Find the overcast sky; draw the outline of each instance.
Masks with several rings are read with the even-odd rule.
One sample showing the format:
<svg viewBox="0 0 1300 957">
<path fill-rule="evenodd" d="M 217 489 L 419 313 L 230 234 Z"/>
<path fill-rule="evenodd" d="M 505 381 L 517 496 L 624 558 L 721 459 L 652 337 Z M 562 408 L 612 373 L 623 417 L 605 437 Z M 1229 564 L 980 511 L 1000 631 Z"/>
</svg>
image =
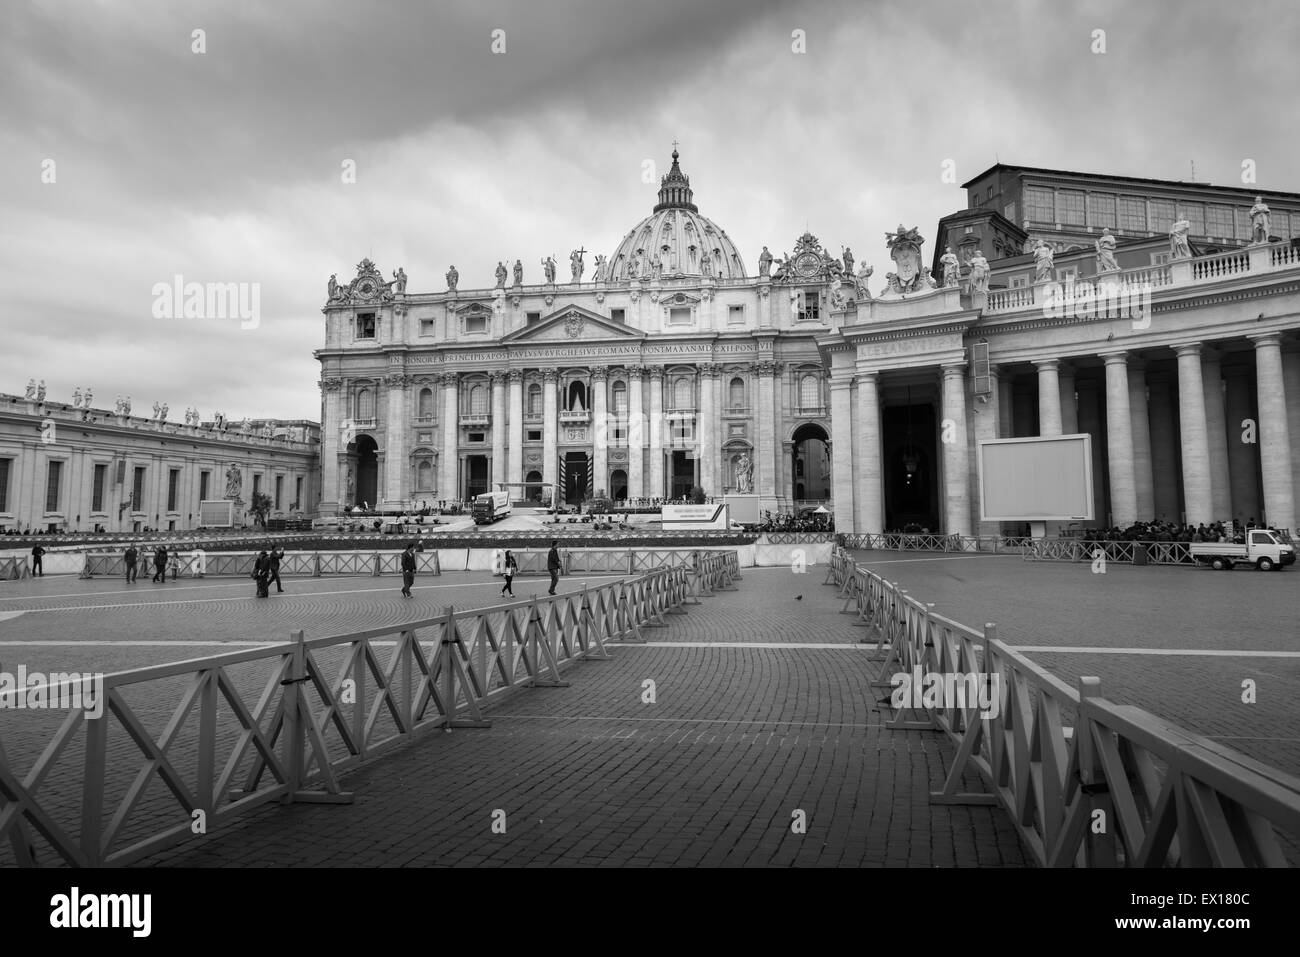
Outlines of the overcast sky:
<svg viewBox="0 0 1300 957">
<path fill-rule="evenodd" d="M 137 413 L 160 399 L 179 417 L 186 405 L 242 417 L 319 418 L 318 364 L 327 278 L 348 282 L 367 255 L 388 275 L 402 265 L 412 292 L 441 291 L 448 263 L 458 265 L 462 288 L 491 286 L 497 260 L 523 259 L 526 281 L 538 281 L 541 257 L 580 247 L 607 254 L 651 208 L 675 139 L 701 211 L 729 232 L 752 273 L 764 243 L 778 255 L 808 228 L 836 255 L 845 243 L 884 275 L 884 232 L 901 222 L 919 226 L 930 250 L 938 217 L 965 207 L 965 193 L 942 177 L 948 159 L 961 183 L 996 162 L 1174 179 L 1240 185 L 1243 159 L 1255 160 L 1260 188 L 1300 191 L 1295 98 L 1300 85 L 1294 2 L 892 3 L 759 0 L 465 0 L 461 2 L 185 2 L 181 0 L 27 3 L 8 3 L 0 39 L 0 284 L 7 300 L 0 391 L 21 394 L 28 377 L 46 378 L 50 399 L 69 401 L 74 387 L 92 385 L 100 408 L 130 392 Z M 153 287 L 180 274 L 187 282 L 260 283 L 260 323 L 247 329 L 237 319 L 155 318 Z M 206 53 L 193 53 L 195 29 L 205 30 Z M 346 160 L 355 161 L 356 183 L 342 182 Z M 1105 53 L 1093 53 L 1095 30 L 1105 30 Z M 645 160 L 656 162 L 654 183 L 642 181 Z M 504 31 L 505 53 L 490 50 L 497 29 Z M 791 50 L 804 30 L 806 53 Z"/>
</svg>

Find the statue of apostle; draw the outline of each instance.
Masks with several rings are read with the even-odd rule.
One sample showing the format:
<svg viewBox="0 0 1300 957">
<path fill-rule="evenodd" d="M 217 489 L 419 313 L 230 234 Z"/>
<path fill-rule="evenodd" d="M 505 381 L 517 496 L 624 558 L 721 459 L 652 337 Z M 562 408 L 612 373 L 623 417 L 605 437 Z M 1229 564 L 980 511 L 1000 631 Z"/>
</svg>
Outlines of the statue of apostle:
<svg viewBox="0 0 1300 957">
<path fill-rule="evenodd" d="M 1039 238 L 1034 249 L 1035 283 L 1049 282 L 1053 279 L 1053 273 L 1054 253 L 1052 247 Z"/>
<path fill-rule="evenodd" d="M 770 277 L 771 264 L 774 258 L 766 246 L 764 246 L 759 258 L 759 277 Z"/>
<path fill-rule="evenodd" d="M 1181 215 L 1171 226 L 1169 234 L 1170 240 L 1170 250 L 1171 260 L 1192 258 L 1189 242 L 1190 222 Z"/>
<path fill-rule="evenodd" d="M 517 259 L 513 267 L 513 283 L 516 287 L 522 285 L 523 270 L 521 261 Z"/>
<path fill-rule="evenodd" d="M 457 292 L 457 287 L 459 275 L 455 266 L 451 265 L 445 276 L 449 292 Z"/>
<path fill-rule="evenodd" d="M 1118 271 L 1119 267 L 1115 257 L 1116 241 L 1110 231 L 1109 227 L 1105 227 L 1095 245 L 1097 256 L 1097 268 L 1099 273 L 1110 271 Z"/>
<path fill-rule="evenodd" d="M 1249 211 L 1252 223 L 1252 245 L 1269 243 L 1270 225 L 1270 209 L 1262 200 L 1262 196 L 1257 196 L 1254 204 Z"/>
<path fill-rule="evenodd" d="M 499 261 L 498 265 L 495 272 L 497 288 L 504 288 L 507 276 L 507 270 L 503 262 Z"/>
<path fill-rule="evenodd" d="M 951 246 L 947 246 L 944 254 L 940 257 L 939 262 L 942 267 L 942 286 L 946 288 L 959 285 L 960 279 L 960 263 Z"/>
</svg>

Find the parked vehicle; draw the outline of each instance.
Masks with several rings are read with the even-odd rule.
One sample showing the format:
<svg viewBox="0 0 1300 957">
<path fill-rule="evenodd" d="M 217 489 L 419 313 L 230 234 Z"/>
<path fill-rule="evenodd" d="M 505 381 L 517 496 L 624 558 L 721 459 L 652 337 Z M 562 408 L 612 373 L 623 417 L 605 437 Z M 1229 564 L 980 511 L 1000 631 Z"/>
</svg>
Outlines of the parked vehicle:
<svg viewBox="0 0 1300 957">
<path fill-rule="evenodd" d="M 479 494 L 473 501 L 471 509 L 472 518 L 476 525 L 489 524 L 510 514 L 512 510 L 511 496 L 508 491 L 501 490 Z"/>
<path fill-rule="evenodd" d="M 1237 564 L 1252 564 L 1262 571 L 1279 570 L 1297 561 L 1294 546 L 1284 541 L 1274 532 L 1264 529 L 1249 529 L 1246 544 L 1216 543 L 1194 543 L 1189 546 L 1191 557 L 1199 563 L 1209 565 L 1216 570 L 1230 570 Z"/>
</svg>

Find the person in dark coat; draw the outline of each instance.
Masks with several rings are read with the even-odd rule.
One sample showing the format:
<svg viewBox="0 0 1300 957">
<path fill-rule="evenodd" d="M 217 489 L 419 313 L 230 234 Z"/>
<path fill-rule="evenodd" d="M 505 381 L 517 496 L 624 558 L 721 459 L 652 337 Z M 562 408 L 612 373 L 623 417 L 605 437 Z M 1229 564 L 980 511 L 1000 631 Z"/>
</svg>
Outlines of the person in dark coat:
<svg viewBox="0 0 1300 957">
<path fill-rule="evenodd" d="M 547 566 L 551 577 L 551 586 L 548 593 L 550 595 L 555 595 L 555 591 L 557 586 L 561 567 L 561 562 L 558 550 L 558 540 L 553 540 L 548 556 L 548 562 Z"/>
<path fill-rule="evenodd" d="M 411 589 L 414 582 L 416 571 L 415 545 L 411 542 L 403 553 L 401 559 L 403 582 L 402 594 L 407 598 L 412 598 Z"/>
<path fill-rule="evenodd" d="M 159 545 L 155 552 L 154 559 L 155 573 L 152 581 L 166 583 L 166 577 L 167 553 L 165 546 Z"/>
<path fill-rule="evenodd" d="M 266 550 L 261 550 L 255 562 L 252 576 L 257 584 L 256 597 L 269 597 L 269 583 L 271 572 L 271 566 L 270 559 Z"/>
<path fill-rule="evenodd" d="M 137 580 L 138 564 L 138 552 L 134 545 L 129 545 L 124 555 L 126 583 L 133 583 Z"/>
<path fill-rule="evenodd" d="M 503 564 L 504 585 L 501 591 L 501 595 L 503 596 L 508 594 L 513 597 L 512 582 L 513 578 L 517 572 L 517 563 L 511 551 L 507 549 L 505 552 Z"/>
<path fill-rule="evenodd" d="M 32 575 L 43 577 L 43 561 L 42 557 L 46 550 L 39 545 L 35 545 L 32 549 Z"/>
<path fill-rule="evenodd" d="M 268 588 L 271 581 L 276 585 L 278 593 L 282 593 L 283 589 L 279 574 L 279 570 L 284 551 L 273 545 L 269 553 L 270 573 Z"/>
</svg>

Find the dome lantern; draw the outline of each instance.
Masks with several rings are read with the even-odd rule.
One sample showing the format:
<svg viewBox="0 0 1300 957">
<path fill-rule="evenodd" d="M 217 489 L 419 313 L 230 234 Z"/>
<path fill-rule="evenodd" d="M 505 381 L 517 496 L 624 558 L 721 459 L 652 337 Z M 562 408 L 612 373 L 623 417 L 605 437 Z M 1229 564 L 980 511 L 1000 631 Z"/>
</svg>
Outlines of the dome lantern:
<svg viewBox="0 0 1300 957">
<path fill-rule="evenodd" d="M 679 153 L 675 147 L 672 153 L 672 165 L 670 171 L 662 177 L 658 203 L 654 208 L 654 212 L 670 209 L 684 209 L 698 213 L 698 209 L 693 200 L 693 195 L 688 178 L 682 172 L 679 165 Z"/>
</svg>

